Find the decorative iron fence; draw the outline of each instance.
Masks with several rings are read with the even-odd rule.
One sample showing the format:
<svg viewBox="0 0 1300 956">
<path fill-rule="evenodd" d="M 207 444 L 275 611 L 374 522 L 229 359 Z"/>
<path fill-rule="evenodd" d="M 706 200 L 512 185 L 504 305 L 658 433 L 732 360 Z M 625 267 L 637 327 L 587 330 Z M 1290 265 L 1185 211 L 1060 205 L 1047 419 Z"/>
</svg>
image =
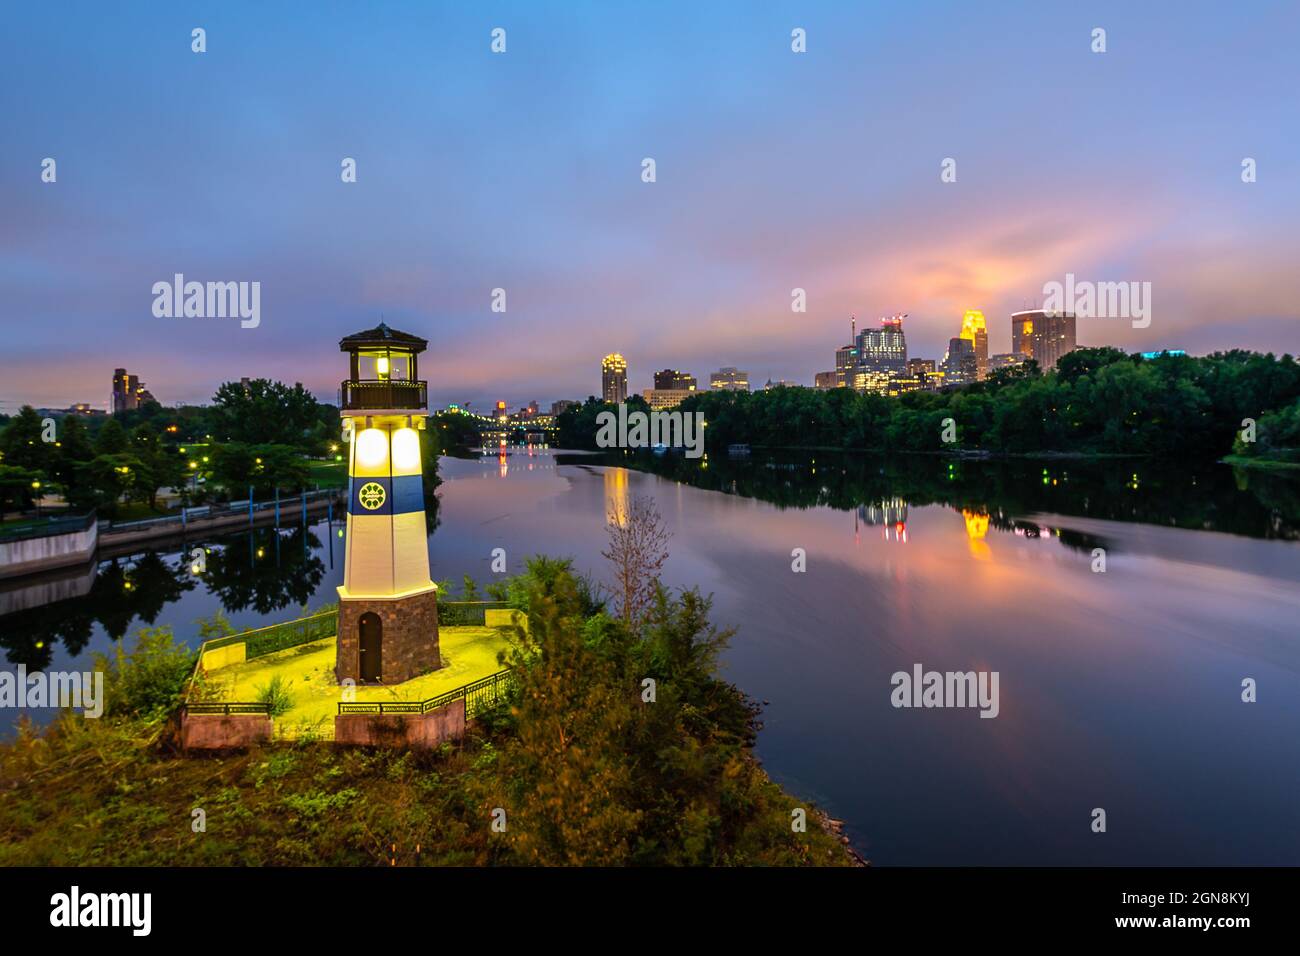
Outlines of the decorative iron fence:
<svg viewBox="0 0 1300 956">
<path fill-rule="evenodd" d="M 439 626 L 485 626 L 485 614 L 486 610 L 510 609 L 508 602 L 490 601 L 470 602 L 466 601 L 440 601 L 437 606 Z"/>
<path fill-rule="evenodd" d="M 250 659 L 336 635 L 338 613 L 336 609 L 299 619 L 210 640 L 203 644 L 199 654 L 236 643 L 246 643 L 245 658 Z"/>
<path fill-rule="evenodd" d="M 270 714 L 270 707 L 269 703 L 253 702 L 197 702 L 185 704 L 185 708 L 189 714 L 194 715 Z"/>
<path fill-rule="evenodd" d="M 368 713 L 373 714 L 425 714 L 464 697 L 466 708 L 466 719 L 471 719 L 497 706 L 504 701 L 506 694 L 513 682 L 512 671 L 504 670 L 421 702 L 394 701 L 390 702 L 361 702 L 339 703 L 338 714 Z"/>
</svg>

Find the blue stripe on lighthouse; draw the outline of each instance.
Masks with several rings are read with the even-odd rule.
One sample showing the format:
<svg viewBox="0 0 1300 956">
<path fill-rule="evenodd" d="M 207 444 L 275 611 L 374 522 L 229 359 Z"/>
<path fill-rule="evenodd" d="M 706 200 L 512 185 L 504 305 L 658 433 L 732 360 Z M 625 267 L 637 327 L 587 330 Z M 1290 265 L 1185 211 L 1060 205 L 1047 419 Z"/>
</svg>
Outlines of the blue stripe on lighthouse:
<svg viewBox="0 0 1300 956">
<path fill-rule="evenodd" d="M 348 513 L 357 516 L 388 516 L 424 510 L 422 475 L 390 477 L 370 477 L 350 476 Z M 378 495 L 371 486 L 378 486 L 382 491 L 382 500 L 376 507 L 368 507 L 362 500 L 362 490 L 367 489 L 366 500 L 373 506 Z"/>
<path fill-rule="evenodd" d="M 392 514 L 402 514 L 424 510 L 423 484 L 422 475 L 397 476 L 393 477 Z"/>
</svg>

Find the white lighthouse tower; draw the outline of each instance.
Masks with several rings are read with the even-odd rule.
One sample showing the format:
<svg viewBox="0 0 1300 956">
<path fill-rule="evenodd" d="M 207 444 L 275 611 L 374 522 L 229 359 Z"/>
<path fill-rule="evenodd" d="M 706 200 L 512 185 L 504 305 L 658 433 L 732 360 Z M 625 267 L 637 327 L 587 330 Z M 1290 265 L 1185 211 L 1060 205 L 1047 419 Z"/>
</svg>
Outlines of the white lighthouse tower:
<svg viewBox="0 0 1300 956">
<path fill-rule="evenodd" d="M 436 588 L 430 577 L 423 491 L 421 436 L 427 417 L 427 384 L 417 378 L 417 356 L 427 348 L 427 340 L 390 328 L 382 322 L 375 328 L 342 338 L 339 349 L 350 354 L 350 378 L 342 383 L 340 408 L 346 433 L 350 434 L 349 485 L 344 583 L 338 588 L 339 602 L 336 678 L 366 683 L 399 683 L 440 667 Z"/>
</svg>

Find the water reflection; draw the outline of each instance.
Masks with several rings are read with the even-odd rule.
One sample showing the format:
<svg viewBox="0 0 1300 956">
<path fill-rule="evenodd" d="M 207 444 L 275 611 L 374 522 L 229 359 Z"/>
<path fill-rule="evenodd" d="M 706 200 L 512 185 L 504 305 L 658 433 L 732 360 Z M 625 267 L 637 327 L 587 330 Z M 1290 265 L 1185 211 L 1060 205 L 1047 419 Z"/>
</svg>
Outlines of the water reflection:
<svg viewBox="0 0 1300 956">
<path fill-rule="evenodd" d="M 305 605 L 314 597 L 326 573 L 328 525 L 321 534 L 311 527 L 301 526 L 289 529 L 265 527 L 186 544 L 183 549 L 168 552 L 149 550 L 102 559 L 88 571 L 9 583 L 0 598 L 9 612 L 0 617 L 0 644 L 10 665 L 25 664 L 30 671 L 50 666 L 55 642 L 61 642 L 67 655 L 76 656 L 84 651 L 97 629 L 112 640 L 120 639 L 135 627 L 156 625 L 165 609 L 202 585 L 225 612 L 251 611 L 264 616 Z M 74 582 L 75 596 L 45 602 L 42 591 L 58 595 L 60 582 Z"/>
<path fill-rule="evenodd" d="M 923 455 L 887 459 L 825 453 L 763 457 L 756 453 L 752 459 L 720 459 L 709 466 L 677 456 L 559 456 L 559 462 L 602 461 L 636 468 L 698 487 L 769 502 L 783 508 L 829 507 L 840 510 L 856 509 L 859 522 L 869 525 L 906 526 L 908 508 L 938 504 L 987 518 L 991 528 L 1033 537 L 1056 529 L 1023 519 L 1035 515 L 1077 515 L 1099 520 L 1136 522 L 1273 539 L 1300 540 L 1300 480 L 1219 465 L 1166 465 L 1128 460 L 962 460 L 952 461 Z M 1087 536 L 1068 538 L 1061 532 L 1062 543 L 1077 548 L 1097 546 Z"/>
</svg>

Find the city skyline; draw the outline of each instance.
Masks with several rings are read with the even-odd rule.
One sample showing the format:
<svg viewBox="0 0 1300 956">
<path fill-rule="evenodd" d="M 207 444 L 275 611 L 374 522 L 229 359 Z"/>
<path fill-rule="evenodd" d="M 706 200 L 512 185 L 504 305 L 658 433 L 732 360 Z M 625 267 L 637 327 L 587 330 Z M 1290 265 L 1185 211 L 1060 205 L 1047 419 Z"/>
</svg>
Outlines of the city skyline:
<svg viewBox="0 0 1300 956">
<path fill-rule="evenodd" d="M 1291 23 L 1282 8 L 1235 18 L 1215 6 L 1103 8 L 1086 16 L 1024 4 L 986 11 L 939 3 L 933 17 L 888 10 L 749 11 L 739 19 L 728 10 L 570 11 L 513 5 L 482 11 L 376 9 L 366 23 L 280 11 L 84 10 L 74 32 L 39 7 L 12 11 L 0 103 L 8 121 L 0 163 L 6 347 L 0 361 L 3 409 L 106 401 L 112 367 L 136 369 L 164 404 L 208 402 L 221 381 L 263 377 L 301 382 L 325 401 L 339 388 L 331 364 L 300 349 L 305 334 L 339 335 L 380 318 L 429 338 L 430 402 L 586 398 L 593 360 L 616 349 L 632 357 L 633 370 L 745 368 L 754 382 L 787 378 L 810 384 L 839 344 L 841 316 L 907 312 L 913 354 L 940 358 L 967 308 L 990 315 L 988 354 L 1012 351 L 1003 316 L 1042 306 L 1042 286 L 1072 273 L 1087 280 L 1152 282 L 1155 318 L 1141 330 L 1121 319 L 1079 319 L 1078 341 L 1128 349 L 1293 351 L 1299 317 L 1292 288 L 1295 132 L 1286 126 L 1286 60 L 1273 38 Z M 203 282 L 260 282 L 262 321 L 154 317 L 152 285 L 180 273 Z M 189 50 L 196 15 L 209 34 L 206 54 Z M 489 52 L 490 30 L 509 30 L 508 53 Z M 1107 27 L 1108 52 L 1090 52 L 1089 31 Z M 807 30 L 807 53 L 790 52 L 791 28 Z M 355 158 L 357 182 L 340 181 L 340 161 Z M 1258 181 L 1242 182 L 1243 158 L 1258 161 Z M 57 159 L 57 182 L 41 181 L 44 158 Z M 791 312 L 792 289 L 806 291 L 807 312 Z M 941 182 L 941 162 L 956 159 L 956 182 Z M 645 157 L 657 160 L 656 182 L 641 181 Z M 506 312 L 491 311 L 496 288 L 506 290 Z"/>
</svg>

